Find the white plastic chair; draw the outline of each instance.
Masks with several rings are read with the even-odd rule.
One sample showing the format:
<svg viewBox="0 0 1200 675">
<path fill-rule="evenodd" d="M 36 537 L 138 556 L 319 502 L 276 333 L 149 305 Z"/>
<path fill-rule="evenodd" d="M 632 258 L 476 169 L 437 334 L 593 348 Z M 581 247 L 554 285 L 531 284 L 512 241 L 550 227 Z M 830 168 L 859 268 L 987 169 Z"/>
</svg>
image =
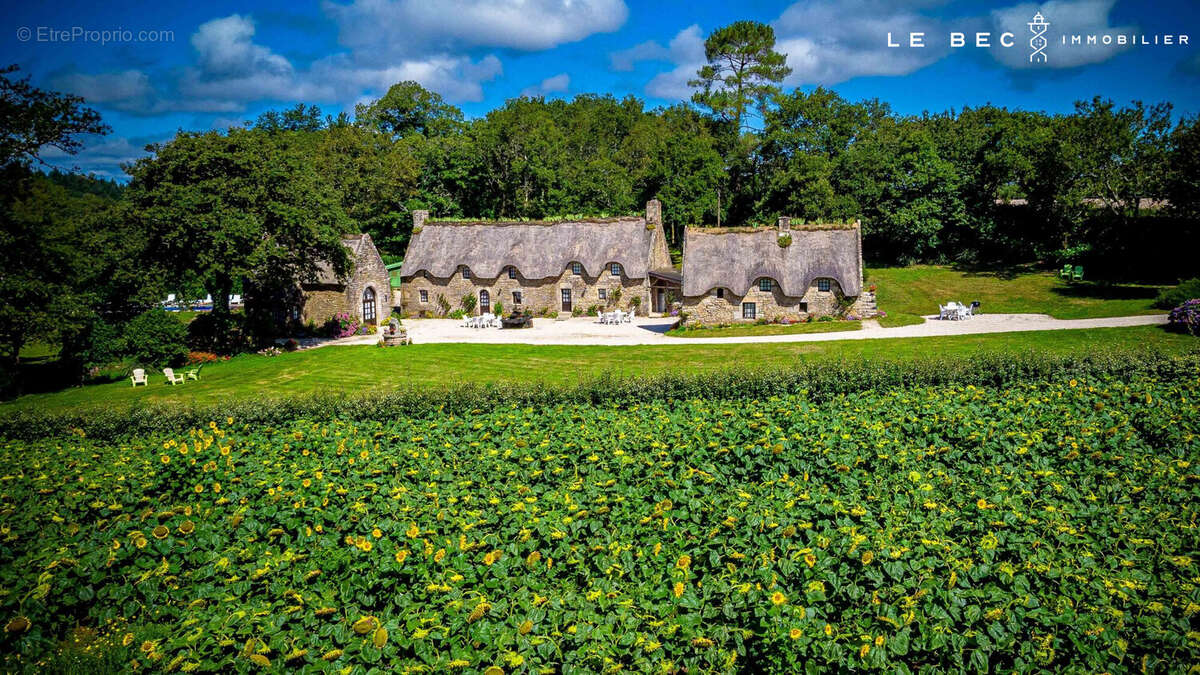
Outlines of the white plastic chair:
<svg viewBox="0 0 1200 675">
<path fill-rule="evenodd" d="M 139 368 L 133 370 L 131 375 L 132 385 L 134 388 L 140 384 L 144 386 L 148 386 L 148 379 L 144 369 Z"/>
<path fill-rule="evenodd" d="M 169 383 L 173 385 L 182 384 L 185 382 L 185 377 L 181 375 L 175 375 L 175 374 L 172 368 L 164 368 L 163 372 Z"/>
<path fill-rule="evenodd" d="M 631 323 L 634 316 L 634 311 L 624 312 L 623 321 L 625 323 Z"/>
</svg>

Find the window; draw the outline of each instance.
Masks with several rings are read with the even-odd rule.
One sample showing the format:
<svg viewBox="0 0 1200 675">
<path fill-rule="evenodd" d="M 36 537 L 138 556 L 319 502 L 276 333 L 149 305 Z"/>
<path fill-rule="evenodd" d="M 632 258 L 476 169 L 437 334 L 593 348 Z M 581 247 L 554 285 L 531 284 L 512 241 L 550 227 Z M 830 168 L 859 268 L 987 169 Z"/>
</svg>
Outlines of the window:
<svg viewBox="0 0 1200 675">
<path fill-rule="evenodd" d="M 750 302 L 742 303 L 742 319 L 756 319 L 756 303 Z"/>
<path fill-rule="evenodd" d="M 771 278 L 759 278 L 759 287 L 760 291 L 768 292 L 772 292 L 773 284 Z"/>
<path fill-rule="evenodd" d="M 376 298 L 374 288 L 368 287 L 364 290 L 362 302 L 362 317 L 364 322 L 374 323 L 376 318 Z"/>
<path fill-rule="evenodd" d="M 462 279 L 470 279 L 471 277 L 470 271 L 468 267 L 464 266 L 462 268 Z"/>
<path fill-rule="evenodd" d="M 515 266 L 508 266 L 508 279 L 517 279 L 517 271 Z"/>
<path fill-rule="evenodd" d="M 522 291 L 512 291 L 512 300 L 514 305 L 519 305 L 523 304 L 522 299 Z"/>
<path fill-rule="evenodd" d="M 722 288 L 719 288 L 715 289 L 715 294 L 716 298 L 720 299 L 724 299 L 724 289 Z"/>
<path fill-rule="evenodd" d="M 607 301 L 607 290 L 603 288 L 598 290 L 598 294 L 599 300 L 603 301 Z"/>
<path fill-rule="evenodd" d="M 575 262 L 571 264 L 572 275 L 582 275 L 583 269 L 581 263 Z"/>
<path fill-rule="evenodd" d="M 423 289 L 419 291 L 420 303 L 428 303 L 428 290 Z"/>
<path fill-rule="evenodd" d="M 827 292 L 831 290 L 831 286 L 830 279 L 826 278 L 817 279 L 817 287 L 818 291 Z"/>
<path fill-rule="evenodd" d="M 620 263 L 613 262 L 615 263 L 611 263 L 610 270 L 610 274 L 613 276 L 620 276 L 622 272 Z"/>
<path fill-rule="evenodd" d="M 561 301 L 562 311 L 567 312 L 572 312 L 572 306 L 571 289 L 565 288 L 561 290 Z"/>
<path fill-rule="evenodd" d="M 481 290 L 479 294 L 479 306 L 481 314 L 490 313 L 490 293 L 486 290 Z"/>
</svg>

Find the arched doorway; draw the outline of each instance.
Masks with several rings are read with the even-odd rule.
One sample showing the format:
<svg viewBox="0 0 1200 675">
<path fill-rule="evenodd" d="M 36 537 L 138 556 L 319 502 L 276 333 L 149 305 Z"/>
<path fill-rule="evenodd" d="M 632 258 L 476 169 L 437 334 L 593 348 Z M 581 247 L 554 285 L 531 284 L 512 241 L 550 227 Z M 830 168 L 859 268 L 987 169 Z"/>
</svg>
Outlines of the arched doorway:
<svg viewBox="0 0 1200 675">
<path fill-rule="evenodd" d="M 376 296 L 373 288 L 368 287 L 364 290 L 362 304 L 362 317 L 364 323 L 376 324 Z"/>
<path fill-rule="evenodd" d="M 479 308 L 481 314 L 485 314 L 490 313 L 490 295 L 488 290 L 481 290 L 479 296 Z"/>
</svg>

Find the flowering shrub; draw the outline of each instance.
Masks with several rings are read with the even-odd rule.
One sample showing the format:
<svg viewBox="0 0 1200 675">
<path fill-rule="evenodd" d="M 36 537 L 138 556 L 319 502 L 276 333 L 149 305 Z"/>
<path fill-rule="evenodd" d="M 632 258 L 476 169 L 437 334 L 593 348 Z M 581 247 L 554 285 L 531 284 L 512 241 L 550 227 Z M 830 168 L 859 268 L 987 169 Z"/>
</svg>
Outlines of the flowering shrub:
<svg viewBox="0 0 1200 675">
<path fill-rule="evenodd" d="M 340 338 L 349 337 L 360 333 L 361 324 L 357 318 L 346 312 L 340 312 L 333 316 L 325 325 L 325 332 L 329 337 Z"/>
<path fill-rule="evenodd" d="M 1195 336 L 1200 330 L 1200 299 L 1190 299 L 1172 310 L 1169 315 L 1169 326 L 1178 330 L 1185 330 Z"/>
<path fill-rule="evenodd" d="M 220 357 L 214 353 L 201 351 L 189 351 L 187 358 L 187 364 L 192 365 L 215 362 L 219 360 Z"/>
<path fill-rule="evenodd" d="M 318 417 L 276 424 L 247 424 L 228 416 L 182 434 L 101 442 L 88 438 L 30 442 L 0 441 L 0 459 L 14 478 L 5 485 L 0 574 L 0 623 L 6 624 L 3 670 L 15 672 L 52 655 L 75 626 L 96 626 L 114 662 L 159 671 L 318 670 L 600 672 L 616 662 L 631 671 L 728 672 L 749 663 L 758 672 L 795 672 L 796 663 L 818 663 L 829 670 L 1046 672 L 1169 671 L 1194 650 L 1197 544 L 1188 527 L 1200 496 L 1194 461 L 1200 452 L 1200 378 L 1136 376 L 1018 381 L 1006 387 L 944 386 L 863 391 L 813 399 L 805 395 L 639 400 L 633 405 L 502 406 L 486 411 L 349 422 Z"/>
</svg>

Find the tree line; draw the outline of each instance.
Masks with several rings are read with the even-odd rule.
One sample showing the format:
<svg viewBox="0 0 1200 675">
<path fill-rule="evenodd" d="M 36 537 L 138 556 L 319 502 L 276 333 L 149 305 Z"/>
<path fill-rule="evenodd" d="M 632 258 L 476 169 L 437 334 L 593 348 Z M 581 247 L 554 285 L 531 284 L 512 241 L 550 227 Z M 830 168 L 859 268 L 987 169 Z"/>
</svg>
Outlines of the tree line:
<svg viewBox="0 0 1200 675">
<path fill-rule="evenodd" d="M 784 90 L 778 85 L 789 73 L 769 26 L 742 21 L 715 31 L 706 41 L 707 64 L 695 74 L 693 100 L 655 109 L 633 96 L 583 94 L 568 100 L 514 98 L 475 120 L 415 82 L 402 82 L 352 114 L 326 115 L 311 103 L 269 112 L 227 131 L 181 132 L 126 168 L 128 185 L 42 170 L 44 148 L 79 151 L 81 135 L 108 132 L 99 115 L 77 97 L 34 87 L 12 67 L 0 71 L 1 220 L 0 341 L 10 366 L 31 340 L 55 342 L 81 369 L 105 362 L 124 326 L 170 294 L 214 297 L 214 314 L 197 327 L 213 349 L 234 350 L 269 328 L 269 319 L 233 330 L 227 300 L 232 293 L 270 298 L 275 287 L 314 276 L 317 260 L 348 273 L 342 233 L 368 231 L 390 261 L 402 257 L 411 231 L 411 211 L 425 208 L 442 217 L 525 219 L 636 213 L 651 197 L 662 200 L 668 241 L 678 250 L 684 226 L 770 224 L 781 214 L 808 221 L 863 220 L 865 257 L 876 263 L 952 262 L 978 264 L 1089 262 L 1115 277 L 1156 275 L 1173 281 L 1192 268 L 1200 206 L 1200 124 L 1195 116 L 1176 117 L 1169 103 L 1118 105 L 1099 97 L 1078 103 L 1068 115 L 987 106 L 904 116 L 879 99 L 851 101 L 826 88 Z"/>
</svg>

